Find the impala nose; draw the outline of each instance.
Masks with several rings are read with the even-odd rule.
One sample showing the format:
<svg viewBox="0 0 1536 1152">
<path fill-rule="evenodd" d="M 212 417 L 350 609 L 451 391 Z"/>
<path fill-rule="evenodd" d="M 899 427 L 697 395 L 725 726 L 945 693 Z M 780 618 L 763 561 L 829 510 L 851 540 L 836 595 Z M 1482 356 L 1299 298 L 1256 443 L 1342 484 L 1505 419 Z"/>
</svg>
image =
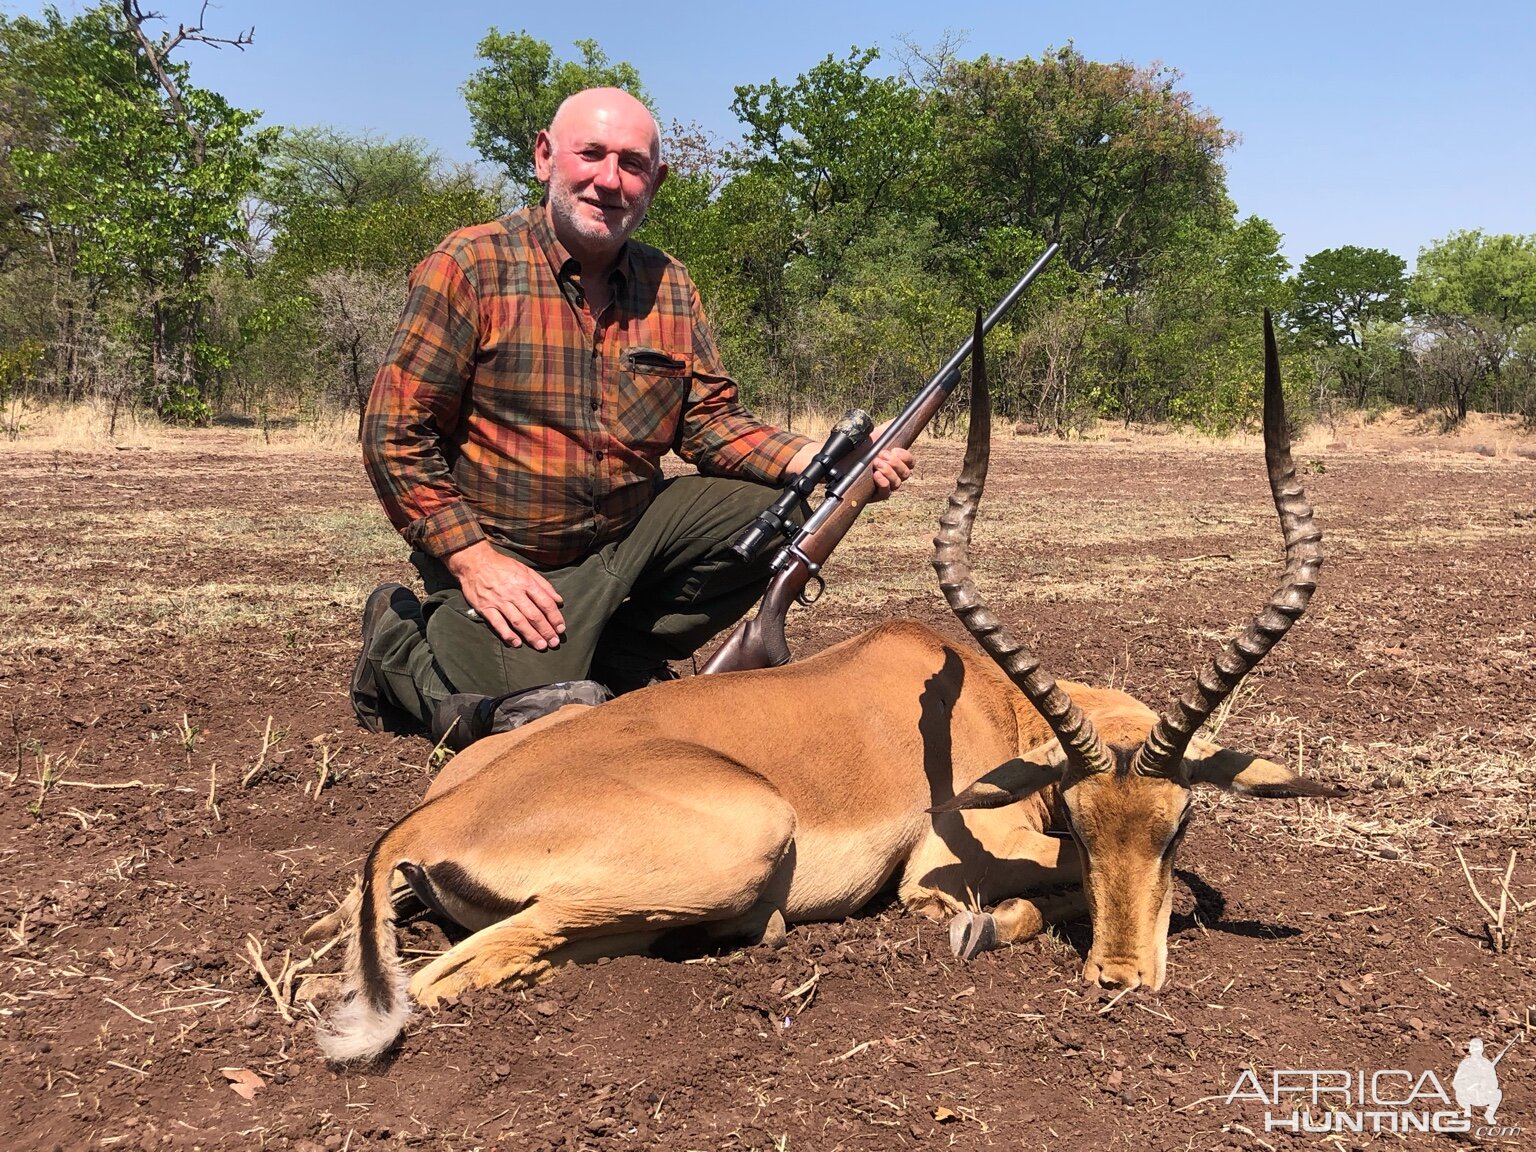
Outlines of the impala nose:
<svg viewBox="0 0 1536 1152">
<path fill-rule="evenodd" d="M 1103 987 L 1111 987 L 1133 989 L 1140 986 L 1145 982 L 1140 967 L 1134 960 L 1110 958 L 1101 962 L 1090 959 L 1085 966 L 1083 974 L 1084 983 L 1096 983 Z"/>
</svg>

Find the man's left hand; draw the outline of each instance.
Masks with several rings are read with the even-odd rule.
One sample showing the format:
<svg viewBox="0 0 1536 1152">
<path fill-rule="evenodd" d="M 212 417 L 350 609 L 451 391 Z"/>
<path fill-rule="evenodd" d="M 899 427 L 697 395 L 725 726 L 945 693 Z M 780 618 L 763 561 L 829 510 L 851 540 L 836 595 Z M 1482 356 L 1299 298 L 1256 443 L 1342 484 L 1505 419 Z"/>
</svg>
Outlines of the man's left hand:
<svg viewBox="0 0 1536 1152">
<path fill-rule="evenodd" d="M 871 470 L 876 490 L 871 498 L 874 502 L 884 500 L 899 489 L 915 468 L 915 458 L 908 449 L 890 446 L 875 457 Z M 877 440 L 886 430 L 892 421 L 886 421 L 873 429 L 871 437 Z"/>
<path fill-rule="evenodd" d="M 912 468 L 917 467 L 917 463 L 908 450 L 892 447 L 874 458 L 874 467 L 870 468 L 874 476 L 874 495 L 871 499 L 882 501 L 903 484 L 912 473 Z"/>
<path fill-rule="evenodd" d="M 909 450 L 892 446 L 877 455 L 872 463 L 872 473 L 876 491 L 871 498 L 876 501 L 885 499 L 898 490 L 915 468 L 915 458 Z"/>
</svg>

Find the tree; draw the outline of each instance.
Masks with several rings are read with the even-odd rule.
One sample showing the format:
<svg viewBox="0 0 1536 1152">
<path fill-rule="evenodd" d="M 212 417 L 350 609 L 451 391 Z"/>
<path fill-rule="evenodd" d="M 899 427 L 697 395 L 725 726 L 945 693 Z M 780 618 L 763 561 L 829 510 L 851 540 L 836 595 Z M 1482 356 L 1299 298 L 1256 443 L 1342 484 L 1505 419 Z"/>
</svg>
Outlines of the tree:
<svg viewBox="0 0 1536 1152">
<path fill-rule="evenodd" d="M 866 257 L 850 257 L 859 241 L 877 235 L 891 217 L 921 230 L 925 166 L 932 161 L 931 128 L 918 91 L 899 79 L 868 74 L 879 53 L 853 48 L 843 60 L 829 55 L 789 85 L 778 81 L 738 87 L 732 108 L 745 127 L 743 146 L 728 158 L 731 177 L 718 194 L 720 232 L 727 254 L 719 288 L 734 300 L 755 331 L 764 374 L 773 380 L 774 391 L 789 396 L 797 390 L 796 365 L 805 359 L 790 344 L 806 342 L 789 327 L 817 311 L 817 302 L 843 278 L 867 276 Z M 885 248 L 895 258 L 905 250 L 898 245 Z"/>
<path fill-rule="evenodd" d="M 1424 383 L 1424 394 L 1444 407 L 1447 424 L 1457 424 L 1466 420 L 1473 395 L 1488 378 L 1488 350 L 1485 333 L 1470 325 L 1442 320 L 1428 336 L 1417 360 L 1417 369 Z"/>
<path fill-rule="evenodd" d="M 731 178 L 728 152 L 701 126 L 674 122 L 663 132 L 662 150 L 669 169 L 668 177 L 655 194 L 637 239 L 666 251 L 685 264 L 715 316 L 728 296 L 732 310 L 740 306 L 739 254 L 733 238 L 742 223 L 721 197 Z"/>
<path fill-rule="evenodd" d="M 611 63 L 594 39 L 575 41 L 581 61 L 564 61 L 555 56 L 550 45 L 523 32 L 504 34 L 493 27 L 477 46 L 477 57 L 488 62 L 472 74 L 461 89 L 474 127 L 471 143 L 485 159 L 501 166 L 518 186 L 529 191 L 530 199 L 538 196 L 533 159 L 533 143 L 538 132 L 548 126 L 561 101 L 588 87 L 607 86 L 622 88 L 649 104 L 637 71 L 627 62 Z"/>
<path fill-rule="evenodd" d="M 1299 329 L 1327 344 L 1349 344 L 1361 348 L 1364 328 L 1369 321 L 1401 322 L 1407 311 L 1406 261 L 1386 250 L 1345 246 L 1319 252 L 1307 257 L 1291 283 L 1295 294 L 1294 315 Z"/>
<path fill-rule="evenodd" d="M 788 87 L 775 79 L 766 84 L 738 86 L 731 110 L 746 127 L 739 168 L 767 177 L 784 190 L 788 208 L 806 221 L 841 210 L 844 241 L 853 238 L 863 223 L 882 211 L 897 208 L 908 214 L 921 213 L 925 170 L 932 151 L 932 128 L 919 91 L 898 78 L 878 78 L 867 73 L 879 55 L 877 50 L 852 48 L 844 61 L 829 55 Z"/>
<path fill-rule="evenodd" d="M 1536 321 L 1536 235 L 1485 235 L 1481 230 L 1459 231 L 1421 251 L 1411 288 L 1411 298 L 1416 312 L 1423 314 L 1458 315 L 1483 317 L 1508 331 Z"/>
<path fill-rule="evenodd" d="M 361 270 L 338 268 L 316 274 L 308 282 L 321 339 L 317 350 L 322 363 L 328 367 L 341 396 L 358 414 L 358 434 L 361 439 L 364 412 L 373 381 L 389 349 L 403 300 L 402 286 L 396 277 Z"/>
<path fill-rule="evenodd" d="M 274 270 L 302 281 L 319 272 L 343 267 L 392 274 L 401 279 L 452 230 L 493 219 L 504 209 L 505 189 L 501 183 L 484 181 L 468 166 L 446 166 L 418 141 L 377 141 L 334 133 L 325 168 L 316 172 L 312 157 L 283 171 L 267 192 Z M 381 153 L 388 179 L 357 178 L 359 173 L 379 170 Z"/>
<path fill-rule="evenodd" d="M 198 419 L 207 413 L 203 394 L 218 354 L 202 340 L 202 311 L 212 259 L 239 232 L 241 200 L 252 190 L 273 133 L 254 131 L 256 114 L 233 108 L 221 96 L 191 85 L 188 67 L 169 58 L 177 46 L 192 41 L 249 44 L 249 35 L 221 41 L 194 25 L 152 40 L 136 0 L 103 4 L 66 23 L 52 7 L 38 20 L 0 21 L 8 74 L 29 107 L 27 132 L 10 143 L 10 164 L 27 216 L 57 274 L 60 329 L 52 343 L 64 355 L 56 370 L 66 379 L 75 378 L 83 312 L 94 308 L 107 292 L 129 293 L 140 302 L 140 341 L 147 352 L 144 395 L 161 414 Z"/>
<path fill-rule="evenodd" d="M 279 206 L 310 203 L 342 208 L 356 208 L 379 202 L 401 202 L 418 196 L 440 166 L 439 156 L 423 141 L 410 137 L 391 140 L 372 134 L 349 134 L 327 126 L 285 129 L 277 144 L 264 182 L 266 196 Z"/>
<path fill-rule="evenodd" d="M 287 403 L 321 396 L 361 408 L 404 302 L 408 271 L 454 229 L 492 219 L 503 210 L 504 182 L 483 179 L 470 167 L 445 165 L 422 141 L 347 134 L 328 128 L 290 130 L 283 135 L 263 187 L 258 216 L 269 238 L 266 245 L 241 253 L 245 284 L 221 283 L 221 297 L 234 315 L 242 353 L 232 384 L 246 402 L 264 410 L 277 403 L 273 381 L 281 381 Z"/>
<path fill-rule="evenodd" d="M 787 420 L 797 406 L 841 410 L 855 405 L 877 414 L 897 410 L 910 398 L 913 388 L 936 368 L 970 330 L 972 316 L 948 283 L 933 221 L 887 215 L 849 244 L 839 276 L 828 290 L 795 281 L 816 277 L 815 267 L 804 262 L 792 274 L 788 297 L 796 303 L 776 372 L 779 395 L 775 397 Z M 995 334 L 988 344 L 999 366 L 1006 364 L 1001 334 Z M 999 393 L 1007 388 L 1007 371 L 994 370 L 994 387 Z"/>
<path fill-rule="evenodd" d="M 1263 309 L 1277 307 L 1286 300 L 1285 276 L 1290 266 L 1279 252 L 1280 234 L 1259 216 L 1238 221 L 1230 205 L 1224 225 L 1214 228 L 1190 219 L 1172 233 L 1167 248 L 1146 261 L 1140 288 L 1132 292 L 1101 289 L 1101 318 L 1087 327 L 1076 387 L 1089 392 L 1099 413 L 1125 420 L 1169 420 L 1223 430 L 1250 420 L 1258 411 Z"/>
<path fill-rule="evenodd" d="M 1448 340 L 1456 347 L 1438 357 L 1446 379 L 1455 379 L 1454 397 L 1459 419 L 1464 417 L 1476 385 L 1467 383 L 1470 362 L 1481 364 L 1478 380 L 1492 386 L 1494 407 L 1502 411 L 1505 370 L 1512 356 L 1518 356 L 1526 335 L 1536 326 L 1536 235 L 1486 235 L 1480 230 L 1460 231 L 1422 250 L 1409 289 L 1410 305 L 1426 334 L 1427 345 Z"/>
<path fill-rule="evenodd" d="M 1149 259 L 1169 246 L 1178 231 L 1193 224 L 1219 227 L 1227 211 L 1221 156 L 1235 138 L 1212 114 L 1196 109 L 1174 70 L 1089 61 L 1070 45 L 1038 59 L 949 61 L 934 78 L 931 96 L 942 160 L 939 218 L 952 241 L 961 245 L 996 228 L 1012 228 L 1062 243 L 1065 260 L 1078 271 L 1093 271 L 1104 286 L 1130 290 L 1142 283 Z"/>
<path fill-rule="evenodd" d="M 1386 250 L 1345 246 L 1308 255 L 1291 284 L 1293 295 L 1291 313 L 1301 334 L 1321 346 L 1345 350 L 1332 359 L 1343 383 L 1357 405 L 1365 403 L 1373 374 L 1366 370 L 1369 358 L 1366 344 L 1368 332 L 1403 320 L 1407 310 L 1406 261 Z"/>
</svg>

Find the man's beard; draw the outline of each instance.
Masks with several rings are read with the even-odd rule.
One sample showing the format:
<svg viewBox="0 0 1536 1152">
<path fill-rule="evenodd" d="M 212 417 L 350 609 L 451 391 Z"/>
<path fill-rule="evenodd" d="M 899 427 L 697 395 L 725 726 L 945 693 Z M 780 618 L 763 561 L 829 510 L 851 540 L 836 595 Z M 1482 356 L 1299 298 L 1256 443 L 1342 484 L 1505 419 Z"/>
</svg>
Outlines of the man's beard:
<svg viewBox="0 0 1536 1152">
<path fill-rule="evenodd" d="M 590 243 L 617 250 L 642 223 L 650 202 L 650 197 L 638 197 L 625 206 L 618 224 L 611 228 L 604 222 L 593 220 L 589 213 L 590 205 L 582 203 L 569 184 L 553 174 L 547 186 L 551 216 L 564 229 Z"/>
</svg>

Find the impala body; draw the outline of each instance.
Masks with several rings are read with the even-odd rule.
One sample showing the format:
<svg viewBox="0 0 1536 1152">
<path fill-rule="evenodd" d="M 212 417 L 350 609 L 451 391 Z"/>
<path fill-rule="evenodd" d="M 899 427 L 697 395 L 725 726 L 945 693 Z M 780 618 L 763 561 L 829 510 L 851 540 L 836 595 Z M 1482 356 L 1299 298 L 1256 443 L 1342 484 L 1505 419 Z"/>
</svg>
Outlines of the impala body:
<svg viewBox="0 0 1536 1152">
<path fill-rule="evenodd" d="M 372 1058 L 396 1041 L 415 1001 L 429 1005 L 475 986 L 537 983 L 560 964 L 643 950 L 674 930 L 752 941 L 781 937 L 785 924 L 850 916 L 891 883 L 905 907 L 950 921 L 951 946 L 964 958 L 1089 911 L 1094 934 L 1083 977 L 1106 985 L 1159 987 L 1164 983 L 1174 855 L 1192 809 L 1192 784 L 1202 782 L 1268 797 L 1332 794 L 1275 763 L 1194 738 L 1194 731 L 1304 609 L 1320 559 L 1317 531 L 1291 471 L 1273 345 L 1266 321 L 1266 450 L 1289 559 L 1285 582 L 1247 631 L 1215 657 L 1164 718 L 1122 692 L 1056 682 L 1010 639 L 974 593 L 964 555 L 986 467 L 987 417 L 979 338 L 967 463 L 936 541 L 941 588 L 985 654 L 913 622 L 889 622 L 795 665 L 665 682 L 592 709 L 569 708 L 516 732 L 483 740 L 455 758 L 418 808 L 380 837 L 350 898 L 307 935 L 349 933 L 348 995 L 320 1032 L 322 1048 L 335 1061 Z M 473 932 L 406 982 L 393 925 L 400 902 L 416 901 Z"/>
</svg>

